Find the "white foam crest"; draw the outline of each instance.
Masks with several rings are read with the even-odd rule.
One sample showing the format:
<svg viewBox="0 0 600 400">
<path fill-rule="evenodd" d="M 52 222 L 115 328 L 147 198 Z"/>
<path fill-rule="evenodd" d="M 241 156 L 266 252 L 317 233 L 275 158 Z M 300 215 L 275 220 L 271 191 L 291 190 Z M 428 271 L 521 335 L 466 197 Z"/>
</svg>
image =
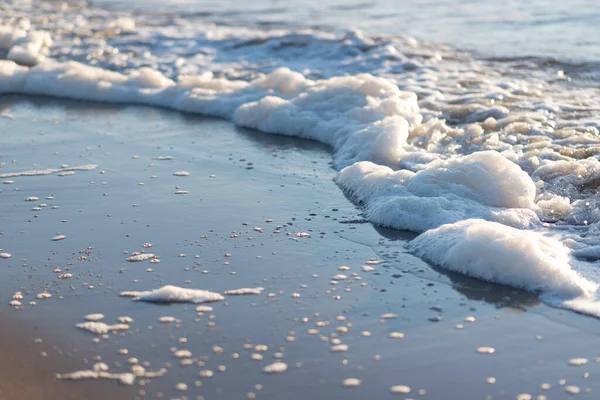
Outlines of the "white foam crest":
<svg viewBox="0 0 600 400">
<path fill-rule="evenodd" d="M 554 305 L 573 309 L 572 304 L 585 304 L 589 313 L 600 317 L 600 303 L 595 304 L 595 296 L 598 285 L 582 277 L 571 266 L 570 250 L 555 239 L 547 237 L 538 232 L 520 230 L 497 223 L 476 219 L 469 219 L 452 224 L 448 224 L 425 232 L 410 243 L 410 250 L 415 254 L 439 266 L 476 278 L 491 282 L 498 283 L 542 294 L 542 299 Z M 576 310 L 583 312 L 583 305 Z"/>
<path fill-rule="evenodd" d="M 305 91 L 299 91 L 291 100 L 281 97 L 267 96 L 258 101 L 244 104 L 237 109 L 233 117 L 235 123 L 265 132 L 283 134 L 312 139 L 331 145 L 334 150 L 334 164 L 339 168 L 358 161 L 369 160 L 386 165 L 397 165 L 404 150 L 409 131 L 409 123 L 418 124 L 422 119 L 415 94 L 401 91 L 392 82 L 366 74 L 344 77 L 337 77 L 319 81 L 308 81 L 295 74 L 291 77 L 299 81 L 294 87 L 304 87 Z"/>
<path fill-rule="evenodd" d="M 395 171 L 390 168 L 368 162 L 357 163 L 342 170 L 337 178 L 337 183 L 365 206 L 367 216 L 370 220 L 380 225 L 419 232 L 438 227 L 443 224 L 452 223 L 471 218 L 481 218 L 521 228 L 533 227 L 539 223 L 534 202 L 535 186 L 530 177 L 516 165 L 497 153 L 489 151 L 430 163 L 426 168 L 415 173 L 407 170 Z"/>
<path fill-rule="evenodd" d="M 336 181 L 364 205 L 367 218 L 376 224 L 420 232 L 472 218 L 498 222 L 512 227 L 542 231 L 541 217 L 556 239 L 573 249 L 575 257 L 596 259 L 600 253 L 593 247 L 600 239 L 600 193 L 595 193 L 600 181 L 599 92 L 596 87 L 577 89 L 564 82 L 570 79 L 559 67 L 541 67 L 534 61 L 488 62 L 440 45 L 423 43 L 409 37 L 371 36 L 354 29 L 341 36 L 313 29 L 296 31 L 238 26 L 217 26 L 193 17 L 179 16 L 165 23 L 156 15 L 117 13 L 91 7 L 59 7 L 46 1 L 37 5 L 12 0 L 5 9 L 27 18 L 0 20 L 0 52 L 0 77 L 0 93 L 38 94 L 95 101 L 142 104 L 230 119 L 239 125 L 271 133 L 314 139 L 332 147 L 335 168 L 344 168 Z M 552 278 L 541 274 L 524 275 L 525 285 L 516 274 L 504 284 L 552 287 Z M 495 256 L 517 257 L 518 251 L 528 252 L 530 247 L 497 246 Z M 564 268 L 553 269 L 534 252 L 526 259 L 564 278 Z M 494 270 L 496 261 L 480 253 L 481 275 Z M 487 238 L 486 228 L 470 230 Z M 128 292 L 135 297 L 150 292 Z M 501 230 L 508 238 L 514 232 Z M 580 272 L 581 265 L 570 264 Z M 523 63 L 529 67 L 523 75 Z"/>
<path fill-rule="evenodd" d="M 335 165 L 342 167 L 357 161 L 367 160 L 394 166 L 398 164 L 405 147 L 410 125 L 420 124 L 421 120 L 416 94 L 401 91 L 391 81 L 365 74 L 314 81 L 284 67 L 248 83 L 217 81 L 208 77 L 194 79 L 186 77 L 181 85 L 167 78 L 157 71 L 146 67 L 124 74 L 73 62 L 60 63 L 49 62 L 30 68 L 17 66 L 9 61 L 0 61 L 0 92 L 38 94 L 97 101 L 156 105 L 178 110 L 233 119 L 236 124 L 268 132 L 312 139 L 333 146 Z M 200 86 L 189 87 L 192 83 Z"/>
</svg>

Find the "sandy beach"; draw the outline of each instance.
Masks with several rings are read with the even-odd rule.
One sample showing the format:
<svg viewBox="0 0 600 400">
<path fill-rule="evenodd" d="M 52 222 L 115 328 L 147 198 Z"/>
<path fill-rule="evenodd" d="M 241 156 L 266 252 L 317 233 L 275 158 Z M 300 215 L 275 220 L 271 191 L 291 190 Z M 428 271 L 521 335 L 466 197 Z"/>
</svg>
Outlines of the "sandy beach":
<svg viewBox="0 0 600 400">
<path fill-rule="evenodd" d="M 594 376 L 600 372 L 596 345 L 600 331 L 596 319 L 545 306 L 533 294 L 468 278 L 432 267 L 406 252 L 406 242 L 416 235 L 372 226 L 334 184 L 329 149 L 316 143 L 240 129 L 227 122 L 138 106 L 111 106 L 31 97 L 5 96 L 2 100 L 0 174 L 55 168 L 56 172 L 45 175 L 4 177 L 0 195 L 3 211 L 0 248 L 13 257 L 0 260 L 1 325 L 0 399 L 79 399 L 186 398 L 191 399 L 412 398 L 435 399 L 595 398 L 600 388 Z M 167 284 L 222 293 L 235 288 L 265 288 L 259 295 L 226 296 L 224 301 L 208 304 L 213 311 L 197 312 L 195 304 L 151 304 L 118 296 L 123 291 L 153 290 Z M 167 370 L 160 378 L 138 377 L 131 386 L 108 380 L 58 380 L 57 375 L 91 368 L 102 361 L 114 373 L 128 372 L 134 364 L 148 371 Z M 131 328 L 101 336 L 76 328 L 86 315 L 101 313 L 106 324 L 116 324 L 118 317 L 132 317 Z M 126 262 L 135 251 L 156 254 L 155 262 Z M 267 375 L 262 368 L 278 360 L 288 365 L 285 372 Z M 21 307 L 10 306 L 14 292 L 22 292 Z M 68 169 L 89 164 L 98 165 L 93 169 Z"/>
<path fill-rule="evenodd" d="M 592 40 L 600 22 L 598 7 L 592 0 L 497 3 L 464 0 L 404 2 L 342 0 L 278 2 L 258 0 L 248 4 L 227 0 L 33 1 L 0 1 L 0 400 L 235 400 L 365 399 L 498 400 L 599 399 L 600 273 L 600 73 L 597 41 Z"/>
</svg>

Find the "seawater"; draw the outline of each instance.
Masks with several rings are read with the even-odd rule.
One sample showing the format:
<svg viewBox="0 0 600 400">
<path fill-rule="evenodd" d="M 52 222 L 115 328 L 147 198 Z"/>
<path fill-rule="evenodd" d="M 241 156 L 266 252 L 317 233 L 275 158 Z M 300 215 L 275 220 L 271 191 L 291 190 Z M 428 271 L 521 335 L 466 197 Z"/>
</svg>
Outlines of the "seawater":
<svg viewBox="0 0 600 400">
<path fill-rule="evenodd" d="M 278 27 L 318 27 L 341 32 L 353 28 L 358 28 L 372 34 L 410 35 L 422 40 L 442 42 L 463 49 L 476 50 L 482 57 L 541 57 L 564 60 L 591 61 L 600 61 L 600 41 L 597 28 L 600 23 L 600 11 L 595 0 L 560 1 L 556 0 L 510 1 L 482 0 L 426 0 L 404 1 L 378 0 L 371 1 L 355 0 L 329 0 L 316 2 L 309 0 L 261 0 L 244 3 L 230 0 L 222 1 L 202 1 L 176 0 L 167 2 L 155 0 L 137 0 L 126 2 L 111 0 L 94 0 L 90 3 L 115 9 L 131 9 L 148 12 L 195 14 L 208 20 L 259 26 Z"/>
<path fill-rule="evenodd" d="M 598 44 L 590 33 L 599 15 L 589 2 L 548 7 L 548 3 L 507 4 L 501 9 L 490 2 L 411 3 L 405 6 L 380 1 L 375 3 L 321 2 L 317 6 L 306 3 L 258 2 L 244 9 L 233 3 L 176 3 L 175 8 L 155 7 L 150 3 L 134 2 L 131 9 L 109 1 L 95 4 L 9 1 L 0 6 L 0 93 L 37 94 L 114 103 L 143 104 L 227 119 L 238 125 L 269 133 L 312 139 L 331 146 L 338 186 L 363 206 L 366 218 L 378 225 L 423 233 L 408 246 L 414 253 L 435 264 L 477 278 L 537 292 L 547 303 L 600 317 L 598 295 L 600 248 L 600 161 L 600 95 L 597 60 Z M 551 34 L 541 37 L 539 29 L 548 29 Z"/>
</svg>

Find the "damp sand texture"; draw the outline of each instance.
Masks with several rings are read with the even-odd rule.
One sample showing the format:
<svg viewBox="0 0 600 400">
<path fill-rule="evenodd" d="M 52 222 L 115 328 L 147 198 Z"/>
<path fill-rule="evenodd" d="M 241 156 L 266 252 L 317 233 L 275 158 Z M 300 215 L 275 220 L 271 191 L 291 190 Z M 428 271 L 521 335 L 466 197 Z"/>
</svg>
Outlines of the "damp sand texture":
<svg viewBox="0 0 600 400">
<path fill-rule="evenodd" d="M 598 172 L 599 92 L 589 64 L 495 58 L 405 36 L 374 35 L 353 28 L 255 26 L 235 17 L 224 25 L 207 21 L 205 14 L 178 15 L 105 9 L 87 5 L 8 1 L 0 18 L 0 150 L 0 198 L 3 210 L 0 258 L 6 319 L 28 332 L 42 330 L 44 334 L 18 335 L 55 369 L 49 388 L 103 384 L 124 396 L 277 398 L 283 389 L 300 396 L 339 397 L 439 396 L 444 387 L 469 377 L 453 397 L 593 396 L 594 354 L 590 354 L 600 314 L 597 193 Z M 579 339 L 568 345 L 556 345 L 556 336 Z"/>
<path fill-rule="evenodd" d="M 17 118 L 3 120 L 3 144 L 13 149 L 12 172 L 94 161 L 99 167 L 66 176 L 54 174 L 22 176 L 2 187 L 2 205 L 16 210 L 4 219 L 2 248 L 13 256 L 2 260 L 2 292 L 7 294 L 3 309 L 5 358 L 2 390 L 16 399 L 33 397 L 15 383 L 65 398 L 132 398 L 136 396 L 202 396 L 215 398 L 252 397 L 278 398 L 292 389 L 301 396 L 363 398 L 367 394 L 391 399 L 405 393 L 441 398 L 450 392 L 468 399 L 501 393 L 539 393 L 541 385 L 560 398 L 566 389 L 597 390 L 587 376 L 598 369 L 593 352 L 595 320 L 545 306 L 536 295 L 512 288 L 490 284 L 430 266 L 406 251 L 414 235 L 373 227 L 331 181 L 336 172 L 329 165 L 329 149 L 307 142 L 232 128 L 229 123 L 141 107 L 115 107 L 15 97 L 4 103 Z M 135 132 L 124 141 L 122 135 L 106 135 L 115 126 Z M 33 153 L 27 150 L 32 139 L 43 149 Z M 190 192 L 184 196 L 175 195 L 176 186 Z M 156 303 L 140 300 L 146 291 Z M 517 363 L 527 374 L 506 367 Z M 187 177 L 173 175 L 182 169 L 191 172 Z M 465 386 L 457 387 L 451 382 L 462 378 Z M 27 197 L 39 197 L 33 208 Z M 578 338 L 565 344 L 564 336 Z M 60 233 L 66 238 L 52 241 Z"/>
</svg>

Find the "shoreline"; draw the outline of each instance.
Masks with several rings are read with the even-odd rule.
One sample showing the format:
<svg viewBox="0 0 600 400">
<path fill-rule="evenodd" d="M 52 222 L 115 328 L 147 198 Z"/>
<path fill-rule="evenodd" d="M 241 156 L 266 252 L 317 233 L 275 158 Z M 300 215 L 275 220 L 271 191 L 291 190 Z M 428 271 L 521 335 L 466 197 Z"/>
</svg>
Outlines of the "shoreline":
<svg viewBox="0 0 600 400">
<path fill-rule="evenodd" d="M 14 359 L 20 362 L 15 378 L 42 393 L 117 399 L 171 397 L 242 398 L 253 392 L 257 398 L 399 398 L 389 390 L 394 384 L 411 386 L 410 397 L 438 399 L 450 395 L 466 399 L 513 398 L 521 392 L 567 399 L 566 386 L 580 387 L 578 398 L 593 398 L 600 385 L 587 378 L 600 372 L 594 345 L 600 329 L 594 319 L 542 305 L 534 294 L 479 281 L 432 267 L 406 252 L 405 243 L 415 235 L 361 223 L 361 213 L 332 182 L 334 172 L 327 147 L 307 141 L 237 129 L 231 123 L 143 107 L 121 107 L 15 96 L 1 100 L 15 119 L 0 119 L 3 149 L 11 149 L 11 161 L 2 159 L 12 171 L 94 163 L 99 168 L 66 176 L 18 177 L 0 188 L 3 208 L 12 210 L 3 222 L 0 247 L 14 256 L 0 262 L 3 326 L 14 333 L 2 337 L 0 371 L 10 370 Z M 212 304 L 213 312 L 199 316 L 193 304 L 158 305 L 132 301 L 117 295 L 124 290 L 150 290 L 166 284 L 216 291 L 261 286 L 266 291 L 256 296 L 226 296 L 225 301 Z M 54 374 L 89 368 L 98 356 L 116 372 L 128 371 L 131 356 L 149 363 L 148 370 L 169 369 L 165 377 L 138 381 L 131 387 L 105 381 L 57 382 Z M 89 313 L 103 313 L 108 324 L 123 316 L 134 318 L 130 329 L 93 343 L 97 336 L 74 328 Z M 151 251 L 158 255 L 159 263 L 130 263 L 124 260 L 132 251 Z M 261 370 L 280 356 L 289 368 L 283 374 L 265 375 Z M 24 292 L 23 309 L 15 310 L 7 304 L 15 290 Z M 24 198 L 35 195 L 48 204 L 36 212 Z M 174 356 L 173 348 L 190 350 L 191 366 Z M 584 357 L 590 361 L 581 367 L 569 366 L 570 358 Z M 42 348 L 58 348 L 65 356 L 36 347 L 36 336 L 44 341 Z M 351 388 L 342 386 L 346 378 L 360 379 L 360 386 Z M 493 355 L 476 352 L 481 345 L 495 348 Z M 69 279 L 59 279 L 56 268 L 74 275 Z M 163 315 L 175 318 L 174 324 L 157 322 Z M 41 291 L 53 295 L 49 300 L 35 299 Z M 338 344 L 349 345 L 346 351 L 331 351 Z M 177 392 L 177 383 L 186 383 L 187 391 Z M 392 332 L 403 332 L 403 338 L 389 338 Z M 56 234 L 65 234 L 65 240 L 51 241 Z M 538 388 L 543 382 L 552 384 L 548 391 Z M 188 171 L 190 176 L 173 176 L 176 171 Z M 49 354 L 38 364 L 40 350 Z M 266 351 L 256 351 L 257 344 L 269 347 Z M 29 365 L 39 365 L 41 370 L 29 370 Z M 472 315 L 476 322 L 463 321 Z"/>
</svg>

